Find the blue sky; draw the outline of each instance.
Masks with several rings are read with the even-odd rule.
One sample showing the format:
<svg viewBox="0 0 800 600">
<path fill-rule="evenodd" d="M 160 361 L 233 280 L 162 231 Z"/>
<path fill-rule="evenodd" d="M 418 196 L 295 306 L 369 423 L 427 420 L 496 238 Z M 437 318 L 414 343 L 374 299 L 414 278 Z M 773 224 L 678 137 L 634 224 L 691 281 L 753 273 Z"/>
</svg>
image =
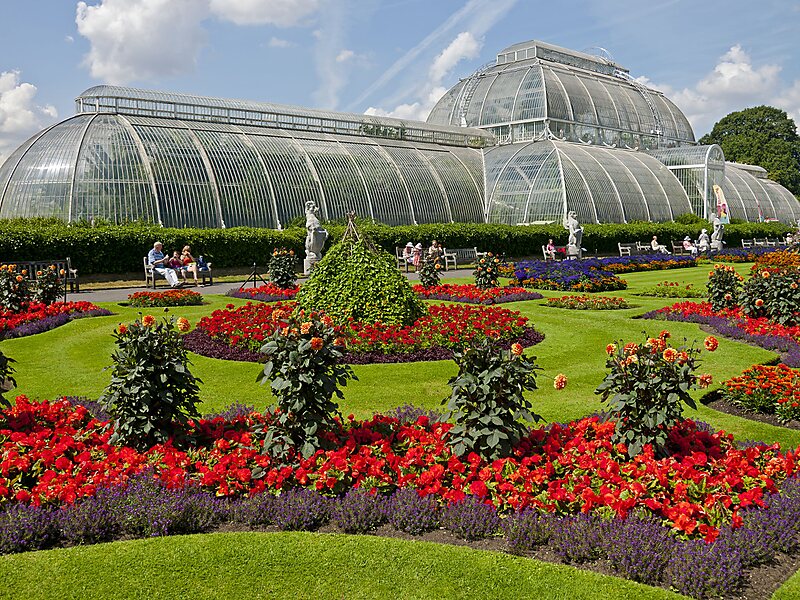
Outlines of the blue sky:
<svg viewBox="0 0 800 600">
<path fill-rule="evenodd" d="M 0 0 L 0 160 L 40 128 L 73 114 L 73 98 L 88 86 L 107 83 L 379 114 L 423 118 L 441 93 L 511 44 L 535 38 L 578 50 L 606 49 L 616 61 L 673 99 L 689 117 L 699 137 L 729 111 L 764 103 L 779 106 L 800 122 L 800 0 L 726 1 L 671 0 L 656 2 L 621 0 L 539 2 L 528 0 L 84 0 Z"/>
</svg>

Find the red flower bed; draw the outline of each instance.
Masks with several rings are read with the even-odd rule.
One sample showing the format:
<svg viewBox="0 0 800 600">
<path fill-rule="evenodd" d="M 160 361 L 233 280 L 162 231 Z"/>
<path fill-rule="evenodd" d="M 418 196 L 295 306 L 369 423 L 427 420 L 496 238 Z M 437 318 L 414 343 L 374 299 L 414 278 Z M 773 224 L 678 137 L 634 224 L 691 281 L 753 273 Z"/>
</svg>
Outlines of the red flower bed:
<svg viewBox="0 0 800 600">
<path fill-rule="evenodd" d="M 268 302 L 293 299 L 299 291 L 299 287 L 287 288 L 282 288 L 270 283 L 258 287 L 248 288 L 234 288 L 225 294 L 231 297 Z"/>
<path fill-rule="evenodd" d="M 457 345 L 487 336 L 506 341 L 521 337 L 528 326 L 528 320 L 518 312 L 496 307 L 441 304 L 429 306 L 429 313 L 410 326 L 387 325 L 380 323 L 368 324 L 352 321 L 339 329 L 347 340 L 347 350 L 351 353 L 383 352 L 387 354 L 412 352 L 439 347 L 451 348 Z M 214 340 L 221 341 L 230 346 L 257 352 L 263 344 L 265 339 L 275 331 L 277 315 L 294 311 L 295 303 L 279 303 L 272 304 L 250 303 L 238 308 L 229 305 L 225 310 L 215 310 L 211 315 L 200 320 L 196 328 Z"/>
<path fill-rule="evenodd" d="M 744 371 L 741 376 L 734 377 L 724 382 L 725 390 L 725 398 L 748 410 L 770 414 L 776 414 L 783 423 L 800 418 L 800 371 L 792 369 L 782 364 L 775 366 L 756 365 Z"/>
<path fill-rule="evenodd" d="M 401 424 L 396 419 L 379 415 L 361 423 L 350 418 L 337 432 L 328 434 L 336 449 L 318 452 L 293 467 L 274 464 L 250 431 L 253 424 L 268 424 L 270 416 L 254 413 L 228 422 L 221 418 L 191 422 L 184 433 L 193 444 L 190 450 L 178 450 L 170 442 L 158 445 L 145 452 L 109 445 L 110 427 L 90 417 L 84 408 L 71 406 L 67 401 L 33 402 L 20 395 L 15 406 L 0 413 L 0 502 L 69 503 L 80 497 L 92 495 L 98 487 L 119 481 L 150 466 L 161 479 L 175 486 L 193 482 L 223 497 L 304 486 L 336 495 L 356 486 L 386 491 L 407 486 L 450 503 L 471 495 L 487 499 L 500 509 L 531 507 L 561 514 L 587 513 L 598 509 L 625 517 L 634 507 L 644 507 L 667 519 L 676 530 L 713 540 L 721 523 L 739 524 L 738 508 L 762 504 L 765 494 L 776 492 L 781 481 L 798 470 L 794 452 L 781 452 L 777 445 L 736 448 L 730 435 L 699 430 L 692 421 L 684 421 L 670 432 L 670 456 L 656 460 L 649 446 L 634 459 L 628 459 L 624 447 L 610 442 L 615 424 L 594 417 L 534 430 L 518 445 L 514 456 L 488 463 L 474 453 L 462 458 L 452 456 L 447 440 L 450 423 L 431 423 L 423 416 L 414 424 Z"/>
<path fill-rule="evenodd" d="M 749 335 L 762 335 L 792 338 L 796 341 L 800 341 L 800 326 L 785 326 L 771 321 L 765 317 L 753 318 L 744 315 L 739 307 L 721 310 L 717 312 L 713 310 L 709 302 L 682 302 L 655 311 L 656 314 L 678 314 L 684 317 L 689 317 L 695 315 L 706 317 L 719 317 L 728 319 Z"/>
<path fill-rule="evenodd" d="M 161 292 L 141 291 L 127 296 L 131 306 L 145 308 L 157 307 L 188 306 L 201 305 L 203 298 L 201 294 L 194 291 L 183 289 L 172 289 Z"/>
<path fill-rule="evenodd" d="M 60 324 L 67 321 L 71 317 L 78 316 L 82 313 L 98 313 L 112 314 L 89 302 L 80 301 L 78 302 L 57 302 L 49 305 L 41 303 L 32 302 L 25 305 L 23 310 L 16 313 L 0 309 L 0 338 L 4 337 L 4 333 L 8 333 L 24 325 L 46 320 L 61 316 L 66 317 Z"/>
<path fill-rule="evenodd" d="M 525 289 L 521 287 L 496 287 L 482 290 L 473 284 L 458 285 L 454 284 L 444 284 L 427 288 L 418 284 L 413 286 L 414 292 L 423 299 L 456 301 L 457 302 L 477 304 L 489 304 L 542 299 L 542 295 Z"/>
</svg>

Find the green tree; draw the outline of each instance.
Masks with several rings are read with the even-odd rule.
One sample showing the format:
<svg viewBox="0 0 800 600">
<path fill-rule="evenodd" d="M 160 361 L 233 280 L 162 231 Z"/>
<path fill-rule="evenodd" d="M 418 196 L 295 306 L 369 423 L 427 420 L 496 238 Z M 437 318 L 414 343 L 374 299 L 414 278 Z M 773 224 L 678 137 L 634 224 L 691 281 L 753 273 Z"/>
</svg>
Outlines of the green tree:
<svg viewBox="0 0 800 600">
<path fill-rule="evenodd" d="M 698 140 L 702 144 L 719 144 L 723 150 L 727 160 L 761 166 L 767 170 L 769 177 L 783 185 L 795 194 L 800 194 L 800 141 L 795 122 L 782 110 L 767 106 L 758 106 L 730 113 L 714 125 L 711 132 Z"/>
</svg>

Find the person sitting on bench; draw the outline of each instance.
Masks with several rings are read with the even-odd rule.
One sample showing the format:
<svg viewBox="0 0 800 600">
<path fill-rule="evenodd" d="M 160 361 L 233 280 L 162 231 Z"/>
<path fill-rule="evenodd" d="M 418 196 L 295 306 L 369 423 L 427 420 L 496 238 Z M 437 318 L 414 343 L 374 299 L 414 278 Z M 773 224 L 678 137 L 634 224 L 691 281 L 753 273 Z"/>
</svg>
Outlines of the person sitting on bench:
<svg viewBox="0 0 800 600">
<path fill-rule="evenodd" d="M 161 242 L 156 241 L 153 247 L 148 254 L 148 264 L 152 266 L 154 272 L 159 274 L 165 278 L 172 288 L 182 287 L 183 283 L 179 282 L 176 272 L 172 269 L 167 267 L 170 258 L 163 253 L 163 246 Z"/>
</svg>

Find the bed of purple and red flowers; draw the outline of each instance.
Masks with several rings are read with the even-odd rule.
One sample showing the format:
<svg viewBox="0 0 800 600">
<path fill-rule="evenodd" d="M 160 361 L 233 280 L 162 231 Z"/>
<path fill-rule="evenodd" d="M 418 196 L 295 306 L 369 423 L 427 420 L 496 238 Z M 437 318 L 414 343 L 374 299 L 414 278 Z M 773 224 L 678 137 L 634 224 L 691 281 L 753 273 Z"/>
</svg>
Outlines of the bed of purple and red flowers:
<svg viewBox="0 0 800 600">
<path fill-rule="evenodd" d="M 228 291 L 226 296 L 249 300 L 254 300 L 264 302 L 284 301 L 293 299 L 299 291 L 299 287 L 283 288 L 271 283 L 268 283 L 260 286 L 248 288 L 244 287 L 234 288 Z"/>
<path fill-rule="evenodd" d="M 482 289 L 473 284 L 443 284 L 431 287 L 416 284 L 412 287 L 416 294 L 423 299 L 432 300 L 441 300 L 475 304 L 495 304 L 528 300 L 534 300 L 543 299 L 542 295 L 518 286 L 497 287 Z"/>
<path fill-rule="evenodd" d="M 428 306 L 428 314 L 418 319 L 410 326 L 364 323 L 352 320 L 338 327 L 346 347 L 345 361 L 352 364 L 428 361 L 451 359 L 453 348 L 487 337 L 499 340 L 503 346 L 510 348 L 511 344 L 518 343 L 525 347 L 541 342 L 545 337 L 529 325 L 528 319 L 516 311 L 494 306 L 474 306 L 459 304 L 438 304 Z M 229 305 L 200 320 L 195 329 L 184 337 L 185 348 L 199 354 L 216 358 L 259 362 L 264 359 L 259 350 L 274 331 L 280 317 L 294 311 L 295 303 L 278 303 L 273 304 L 251 303 L 238 307 Z"/>
<path fill-rule="evenodd" d="M 0 309 L 0 339 L 23 337 L 39 333 L 53 329 L 75 319 L 96 316 L 106 316 L 112 313 L 89 302 L 81 301 L 77 302 L 57 302 L 48 305 L 43 303 L 31 302 L 25 303 L 21 311 L 13 312 Z"/>
</svg>

